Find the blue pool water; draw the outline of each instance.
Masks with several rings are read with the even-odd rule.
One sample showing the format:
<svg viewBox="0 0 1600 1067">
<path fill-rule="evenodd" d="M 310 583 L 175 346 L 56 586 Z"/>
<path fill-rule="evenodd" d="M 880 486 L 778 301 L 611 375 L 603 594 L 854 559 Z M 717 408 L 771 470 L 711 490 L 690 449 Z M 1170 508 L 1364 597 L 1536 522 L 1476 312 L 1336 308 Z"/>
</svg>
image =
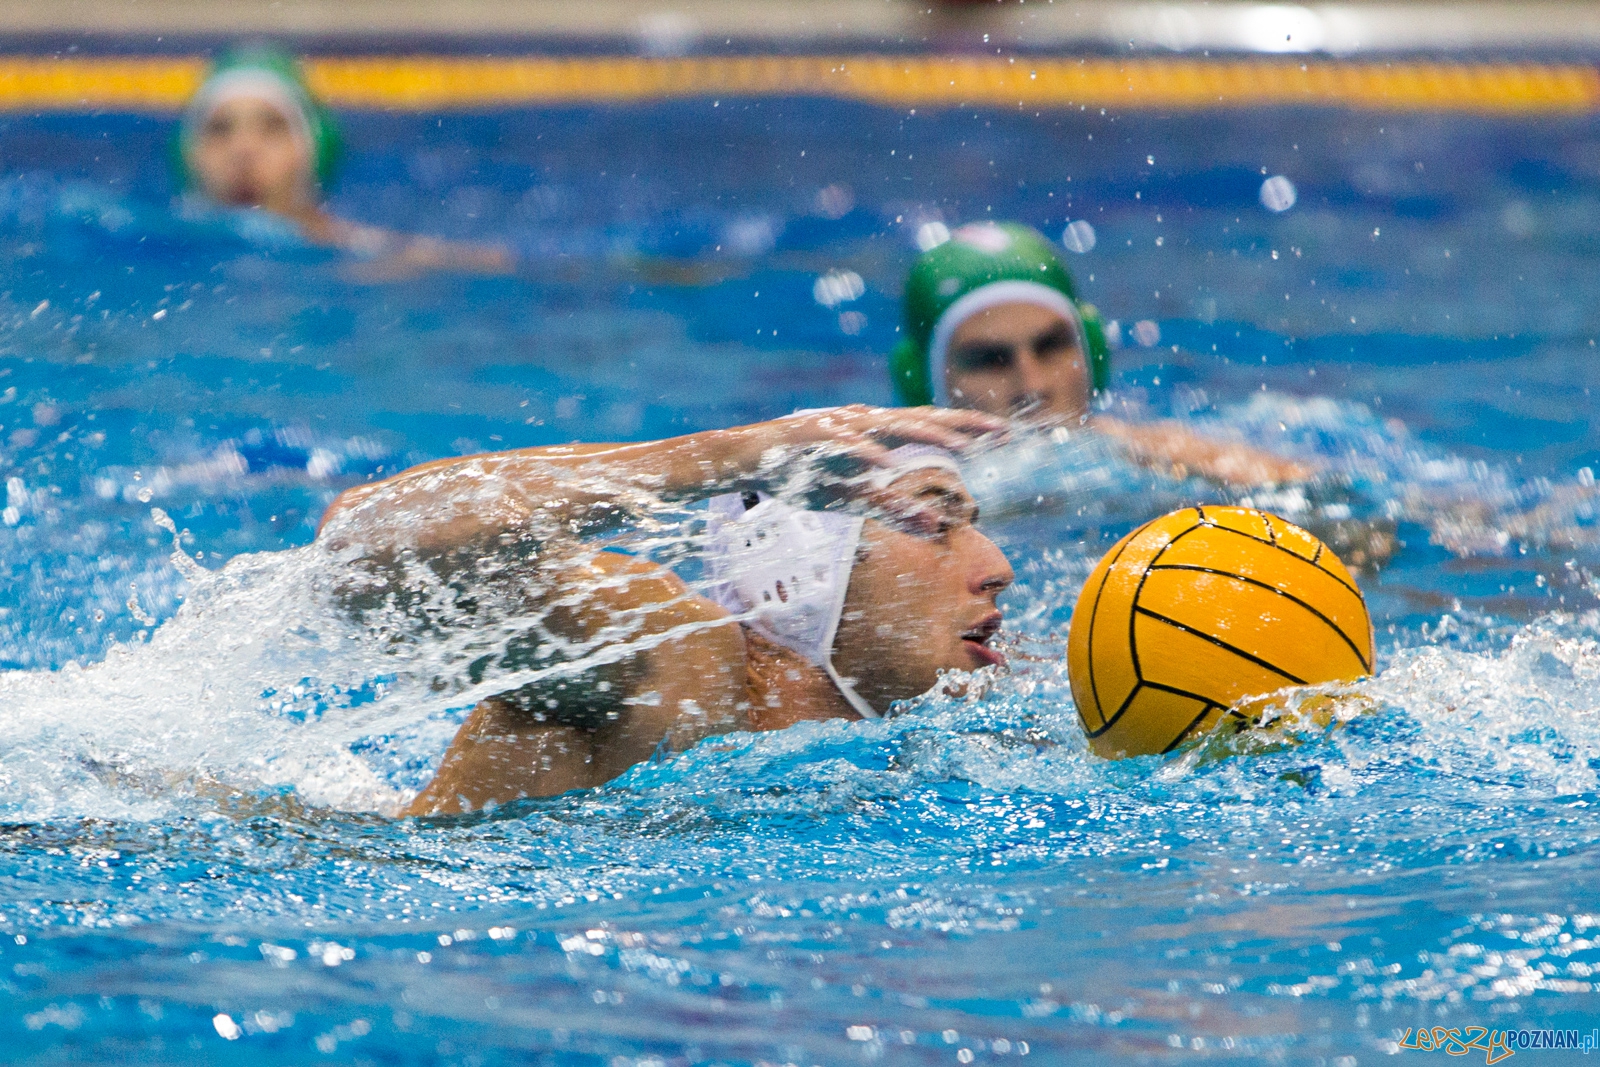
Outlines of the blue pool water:
<svg viewBox="0 0 1600 1067">
<path fill-rule="evenodd" d="M 114 116 L 3 119 L 0 192 L 0 725 L 0 1040 L 12 1062 L 791 1064 L 1231 1060 L 1352 1065 L 1394 1054 L 1409 1027 L 1600 1027 L 1600 662 L 1597 381 L 1600 125 L 1593 118 L 1502 120 L 1290 110 L 1193 116 L 884 108 L 812 101 L 707 101 L 463 116 L 347 116 L 350 164 L 333 191 L 334 208 L 361 221 L 509 245 L 524 261 L 511 277 L 376 278 L 370 264 L 292 246 L 252 222 L 174 218 L 163 160 L 170 123 Z M 327 562 L 310 543 L 321 510 L 340 488 L 429 458 L 502 447 L 667 435 L 850 401 L 888 402 L 883 355 L 895 340 L 898 283 L 926 224 L 1017 217 L 1055 234 L 1088 219 L 1097 243 L 1071 262 L 1087 295 L 1122 326 L 1113 407 L 1131 418 L 1167 416 L 1323 463 L 1317 483 L 1249 499 L 1303 521 L 1355 560 L 1378 626 L 1381 672 L 1361 688 L 1376 710 L 1331 732 L 1304 725 L 1252 755 L 1202 746 L 1168 758 L 1106 763 L 1086 754 L 1060 661 L 1073 596 L 1099 553 L 1132 524 L 1181 503 L 1238 496 L 1136 470 L 1089 448 L 1030 442 L 975 462 L 973 476 L 1021 580 L 1006 600 L 1015 670 L 958 698 L 926 697 L 893 719 L 719 739 L 595 790 L 453 821 L 397 822 L 380 814 L 426 779 L 461 715 L 462 672 L 448 647 L 383 648 L 331 606 Z M 1285 213 L 1261 206 L 1262 181 L 1282 173 L 1299 193 Z M 825 307 L 827 271 L 859 273 L 863 295 Z M 1525 1050 L 1540 1062 L 1575 1062 L 1578 1053 Z"/>
</svg>

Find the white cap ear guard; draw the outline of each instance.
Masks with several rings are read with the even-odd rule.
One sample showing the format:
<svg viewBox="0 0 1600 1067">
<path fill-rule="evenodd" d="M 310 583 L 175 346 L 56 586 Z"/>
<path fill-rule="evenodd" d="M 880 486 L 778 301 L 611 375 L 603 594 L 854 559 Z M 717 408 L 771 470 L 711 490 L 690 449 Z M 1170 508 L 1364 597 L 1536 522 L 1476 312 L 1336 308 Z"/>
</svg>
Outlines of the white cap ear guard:
<svg viewBox="0 0 1600 1067">
<path fill-rule="evenodd" d="M 854 709 L 866 719 L 882 717 L 832 665 L 833 648 L 865 519 L 860 515 L 805 510 L 758 493 L 716 495 L 710 500 L 704 566 L 710 585 L 706 594 L 762 636 L 799 654 L 823 670 Z M 950 452 L 932 445 L 912 444 L 892 450 L 889 465 L 867 476 L 874 488 L 883 488 L 913 470 L 935 468 L 960 472 Z"/>
<path fill-rule="evenodd" d="M 704 568 L 712 584 L 707 594 L 762 636 L 797 653 L 822 668 L 851 706 L 866 719 L 881 717 L 832 666 L 832 650 L 864 521 L 860 516 L 803 510 L 763 495 L 727 494 L 711 499 Z"/>
</svg>

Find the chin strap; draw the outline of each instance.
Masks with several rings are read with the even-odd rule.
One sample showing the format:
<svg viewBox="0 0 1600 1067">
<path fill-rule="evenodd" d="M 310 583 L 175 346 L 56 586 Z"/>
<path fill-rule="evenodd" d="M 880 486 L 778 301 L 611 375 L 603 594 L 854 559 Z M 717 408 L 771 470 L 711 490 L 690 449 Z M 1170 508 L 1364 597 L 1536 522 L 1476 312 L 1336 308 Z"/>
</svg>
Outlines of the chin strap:
<svg viewBox="0 0 1600 1067">
<path fill-rule="evenodd" d="M 833 666 L 830 658 L 822 663 L 823 669 L 840 693 L 858 714 L 869 720 L 883 718 L 882 714 L 870 705 L 856 690 L 853 684 L 840 676 Z"/>
</svg>

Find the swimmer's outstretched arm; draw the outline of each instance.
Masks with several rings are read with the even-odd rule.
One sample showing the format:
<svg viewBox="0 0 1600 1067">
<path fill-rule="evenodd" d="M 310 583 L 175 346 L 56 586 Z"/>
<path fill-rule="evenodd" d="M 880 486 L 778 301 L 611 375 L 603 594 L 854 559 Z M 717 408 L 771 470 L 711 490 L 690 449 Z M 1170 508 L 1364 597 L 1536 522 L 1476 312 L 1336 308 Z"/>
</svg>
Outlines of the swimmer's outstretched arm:
<svg viewBox="0 0 1600 1067">
<path fill-rule="evenodd" d="M 1005 433 L 1005 421 L 976 411 L 934 408 L 888 409 L 854 405 L 803 413 L 771 421 L 650 442 L 556 446 L 484 454 L 423 464 L 382 482 L 351 488 L 337 498 L 324 515 L 320 539 L 378 554 L 409 548 L 422 553 L 506 546 L 506 537 L 570 538 L 613 519 L 619 509 L 629 511 L 663 501 L 690 499 L 732 489 L 761 488 L 792 453 L 818 445 L 833 448 L 868 464 L 884 463 L 891 448 L 903 443 L 927 443 L 958 452 L 982 435 Z"/>
<path fill-rule="evenodd" d="M 392 281 L 416 276 L 429 270 L 446 270 L 485 274 L 506 274 L 514 268 L 515 260 L 506 249 L 498 245 L 458 242 L 423 236 L 411 236 L 333 216 L 318 205 L 311 205 L 301 211 L 288 214 L 311 242 L 371 258 L 351 271 L 358 280 L 373 282 Z"/>
<path fill-rule="evenodd" d="M 1095 416 L 1090 424 L 1093 429 L 1116 440 L 1141 464 L 1171 473 L 1180 478 L 1195 474 L 1213 481 L 1242 486 L 1277 484 L 1309 480 L 1319 473 L 1318 467 L 1239 443 L 1212 440 L 1170 420 L 1144 424 L 1134 424 L 1106 416 Z"/>
</svg>

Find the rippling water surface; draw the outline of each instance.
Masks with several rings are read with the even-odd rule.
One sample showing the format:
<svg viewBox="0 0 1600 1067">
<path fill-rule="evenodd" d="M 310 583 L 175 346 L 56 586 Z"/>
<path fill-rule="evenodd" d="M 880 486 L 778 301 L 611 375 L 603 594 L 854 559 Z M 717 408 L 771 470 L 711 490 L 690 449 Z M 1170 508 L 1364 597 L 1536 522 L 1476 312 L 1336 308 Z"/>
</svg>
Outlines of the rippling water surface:
<svg viewBox="0 0 1600 1067">
<path fill-rule="evenodd" d="M 465 117 L 349 117 L 352 160 L 332 198 L 352 218 L 510 245 L 525 261 L 510 278 L 385 277 L 371 265 L 291 245 L 257 221 L 175 219 L 160 164 L 167 123 L 111 117 L 4 119 L 9 168 L 0 189 L 0 665 L 0 1037 L 15 1062 L 535 1062 L 618 1065 L 1173 1061 L 1195 1057 L 1346 1065 L 1379 1060 L 1415 1026 L 1590 1029 L 1600 1024 L 1600 709 L 1594 340 L 1600 131 L 1591 119 L 1510 122 L 1289 111 L 1174 119 L 1065 112 L 893 112 L 830 102 L 709 102 Z M 973 462 L 971 478 L 1020 577 L 1006 601 L 1014 670 L 880 721 L 717 738 L 595 790 L 457 819 L 398 822 L 381 814 L 426 780 L 463 712 L 462 644 L 382 643 L 337 606 L 337 564 L 310 541 L 321 511 L 340 488 L 437 456 L 531 444 L 660 436 L 847 401 L 887 401 L 883 354 L 895 340 L 897 287 L 923 225 L 1017 216 L 1058 235 L 1073 218 L 1091 222 L 1096 247 L 1071 261 L 1088 296 L 1123 328 L 1114 407 L 1133 418 L 1169 416 L 1322 463 L 1317 482 L 1244 498 L 1307 524 L 1356 564 L 1378 627 L 1381 673 L 1340 697 L 1345 719 L 1329 729 L 1291 713 L 1273 734 L 1114 764 L 1087 755 L 1060 661 L 1073 596 L 1102 550 L 1133 524 L 1176 505 L 1241 495 L 1128 467 L 1085 439 L 1023 441 Z M 1298 202 L 1278 215 L 1261 206 L 1262 181 L 1289 176 Z M 856 271 L 865 292 L 848 285 L 816 284 L 829 271 Z"/>
</svg>

